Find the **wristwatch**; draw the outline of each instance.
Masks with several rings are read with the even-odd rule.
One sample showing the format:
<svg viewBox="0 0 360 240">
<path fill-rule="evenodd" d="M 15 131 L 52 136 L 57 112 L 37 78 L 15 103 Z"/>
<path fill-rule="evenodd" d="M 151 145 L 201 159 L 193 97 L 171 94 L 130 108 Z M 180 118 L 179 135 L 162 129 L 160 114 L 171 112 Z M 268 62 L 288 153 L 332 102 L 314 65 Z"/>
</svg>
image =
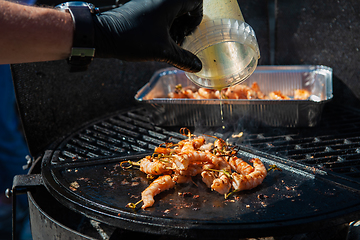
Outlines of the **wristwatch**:
<svg viewBox="0 0 360 240">
<path fill-rule="evenodd" d="M 72 2 L 68 2 L 60 4 L 54 7 L 62 11 L 66 11 L 70 13 L 72 17 L 74 25 L 74 29 L 73 44 L 68 62 L 70 65 L 70 71 L 73 72 L 85 71 L 88 67 L 92 60 L 95 54 L 94 32 L 93 19 L 92 15 L 97 13 L 98 9 L 93 6 L 95 5 L 85 2 L 76 1 Z"/>
</svg>

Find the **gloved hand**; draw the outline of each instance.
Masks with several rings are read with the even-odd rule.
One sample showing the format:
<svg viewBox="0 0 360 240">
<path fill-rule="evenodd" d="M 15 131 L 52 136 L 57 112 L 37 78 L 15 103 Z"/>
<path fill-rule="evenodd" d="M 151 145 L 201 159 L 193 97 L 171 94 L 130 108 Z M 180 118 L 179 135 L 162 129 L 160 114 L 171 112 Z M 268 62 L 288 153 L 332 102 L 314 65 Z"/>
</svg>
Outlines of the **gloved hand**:
<svg viewBox="0 0 360 240">
<path fill-rule="evenodd" d="M 94 16 L 95 34 L 95 56 L 105 58 L 116 58 L 128 61 L 157 61 L 166 62 L 180 69 L 191 72 L 197 72 L 201 70 L 202 64 L 200 60 L 194 55 L 188 51 L 181 48 L 178 44 L 181 44 L 185 36 L 192 32 L 202 20 L 202 0 L 132 0 L 122 6 L 112 10 Z"/>
</svg>

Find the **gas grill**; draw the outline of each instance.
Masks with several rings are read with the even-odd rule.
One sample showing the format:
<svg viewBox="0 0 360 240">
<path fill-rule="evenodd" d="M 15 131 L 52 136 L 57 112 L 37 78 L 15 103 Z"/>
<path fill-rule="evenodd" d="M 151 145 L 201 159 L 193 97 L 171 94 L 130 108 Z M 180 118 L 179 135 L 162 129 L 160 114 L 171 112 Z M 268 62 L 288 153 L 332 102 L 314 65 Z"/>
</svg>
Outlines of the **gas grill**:
<svg viewBox="0 0 360 240">
<path fill-rule="evenodd" d="M 148 81 L 155 71 L 169 66 L 163 63 L 128 63 L 112 59 L 95 59 L 86 73 L 68 73 L 66 61 L 23 64 L 17 64 L 12 66 L 19 111 L 32 158 L 28 175 L 14 177 L 13 197 L 26 191 L 28 196 L 33 239 L 115 239 L 143 237 L 159 240 L 163 234 L 167 239 L 218 238 L 235 239 L 250 237 L 274 236 L 278 239 L 346 239 L 350 222 L 359 219 L 360 215 L 360 161 L 360 113 L 356 77 L 358 72 L 356 62 L 345 59 L 333 37 L 335 29 L 343 37 L 341 42 L 350 56 L 354 56 L 353 42 L 346 42 L 360 35 L 349 28 L 343 28 L 342 23 L 359 23 L 358 15 L 354 15 L 348 3 L 329 4 L 318 1 L 304 1 L 297 3 L 278 3 L 270 0 L 267 8 L 261 0 L 241 4 L 245 18 L 256 31 L 261 53 L 260 64 L 288 65 L 293 64 L 323 64 L 334 68 L 334 99 L 325 105 L 321 119 L 317 126 L 309 128 L 270 128 L 239 124 L 225 129 L 216 127 L 190 128 L 195 134 L 206 134 L 226 139 L 239 148 L 239 156 L 247 160 L 258 156 L 268 168 L 274 164 L 283 171 L 271 171 L 261 185 L 252 190 L 233 194 L 228 199 L 205 188 L 200 179 L 194 178 L 194 184 L 182 185 L 158 195 L 153 208 L 132 210 L 126 207 L 129 202 L 136 203 L 141 192 L 150 182 L 145 176 L 135 169 L 123 170 L 119 163 L 126 160 L 136 160 L 152 152 L 155 146 L 167 141 L 176 142 L 184 138 L 179 132 L 180 126 L 173 127 L 157 126 L 152 123 L 152 113 L 138 105 L 134 99 L 136 92 Z M 267 14 L 275 17 L 276 21 L 266 21 Z M 230 137 L 240 132 L 244 133 L 240 139 Z M 331 32 L 327 27 L 317 28 L 328 23 L 332 24 Z M 354 10 L 359 3 L 352 2 Z"/>
</svg>

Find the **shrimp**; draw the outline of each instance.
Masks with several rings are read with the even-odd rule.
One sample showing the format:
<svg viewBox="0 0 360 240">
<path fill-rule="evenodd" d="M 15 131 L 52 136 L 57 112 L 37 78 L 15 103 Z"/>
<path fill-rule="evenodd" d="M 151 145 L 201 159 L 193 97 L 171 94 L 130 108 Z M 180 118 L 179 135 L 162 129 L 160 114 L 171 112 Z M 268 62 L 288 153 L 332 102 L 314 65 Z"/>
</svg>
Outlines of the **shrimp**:
<svg viewBox="0 0 360 240">
<path fill-rule="evenodd" d="M 235 191 L 248 190 L 256 187 L 262 183 L 267 174 L 267 171 L 263 163 L 257 158 L 252 159 L 254 169 L 251 173 L 246 175 L 242 175 L 237 173 L 232 173 L 232 185 L 235 190 Z"/>
<path fill-rule="evenodd" d="M 197 151 L 193 151 L 191 152 L 181 154 L 181 155 L 186 161 L 191 162 L 212 162 L 212 157 L 214 156 L 213 154 L 209 152 Z"/>
<path fill-rule="evenodd" d="M 208 143 L 206 144 L 205 144 L 199 147 L 199 150 L 202 151 L 208 151 L 208 152 L 212 150 L 213 150 L 214 144 L 212 143 Z"/>
<path fill-rule="evenodd" d="M 203 145 L 205 144 L 205 138 L 202 136 L 200 136 L 193 139 L 194 144 L 194 148 L 197 149 Z"/>
<path fill-rule="evenodd" d="M 182 98 L 186 98 L 187 96 L 181 92 L 170 92 L 168 95 L 169 98 L 173 98 L 175 99 Z"/>
<path fill-rule="evenodd" d="M 281 91 L 274 91 L 269 93 L 269 98 L 273 100 L 289 100 L 290 98 L 283 94 L 282 93 Z"/>
<path fill-rule="evenodd" d="M 205 141 L 204 137 L 200 136 L 193 139 L 183 140 L 181 144 L 179 145 L 182 145 L 181 152 L 181 153 L 190 152 L 195 150 L 202 146 L 205 142 Z"/>
<path fill-rule="evenodd" d="M 191 139 L 188 139 L 180 141 L 178 144 L 174 145 L 169 144 L 165 144 L 165 147 L 161 147 L 161 144 L 160 146 L 155 148 L 154 153 L 158 153 L 167 155 L 168 154 L 177 154 L 183 152 L 189 152 L 199 148 L 200 147 L 205 143 L 205 139 L 203 136 L 201 136 Z M 168 146 L 176 146 L 175 148 L 171 148 Z"/>
<path fill-rule="evenodd" d="M 144 209 L 148 207 L 151 207 L 154 203 L 155 202 L 154 197 L 160 193 L 174 187 L 176 183 L 172 178 L 170 175 L 163 175 L 158 178 L 151 183 L 142 193 L 142 198 L 143 204 L 142 208 Z"/>
<path fill-rule="evenodd" d="M 264 93 L 260 91 L 260 88 L 258 84 L 256 83 L 258 82 L 253 82 L 251 86 L 251 88 L 254 92 L 255 91 L 256 94 L 258 99 L 265 99 L 265 95 Z"/>
<path fill-rule="evenodd" d="M 222 139 L 216 139 L 214 143 L 214 147 L 219 150 L 222 151 L 226 146 L 226 142 Z"/>
<path fill-rule="evenodd" d="M 206 184 L 208 188 L 211 188 L 212 185 L 214 180 L 216 179 L 215 173 L 212 171 L 204 171 L 201 173 L 202 179 L 202 181 Z"/>
<path fill-rule="evenodd" d="M 181 84 L 179 84 L 175 86 L 175 90 L 174 92 L 170 92 L 168 95 L 169 98 L 194 98 L 194 93 L 196 92 L 196 88 L 191 86 L 186 86 L 188 87 L 183 88 Z"/>
<path fill-rule="evenodd" d="M 154 159 L 153 159 L 149 156 L 147 156 L 140 160 L 140 171 L 141 171 L 147 174 L 156 175 L 166 174 L 170 172 L 171 171 L 167 168 L 170 167 L 167 165 L 170 165 L 166 163 L 166 159 L 163 160 L 165 161 L 161 161 Z"/>
<path fill-rule="evenodd" d="M 245 175 L 249 174 L 254 171 L 254 167 L 249 164 L 241 159 L 242 158 L 235 157 L 237 156 L 232 156 L 229 160 L 229 164 L 230 164 L 232 169 L 238 173 Z"/>
<path fill-rule="evenodd" d="M 154 149 L 154 153 L 157 153 L 167 155 L 171 155 L 171 154 L 180 152 L 180 149 L 175 148 L 163 147 L 157 147 Z"/>
<path fill-rule="evenodd" d="M 196 86 L 190 86 L 184 87 L 180 84 L 176 86 L 174 91 L 169 93 L 168 96 L 170 98 L 179 98 L 202 99 L 221 99 L 219 98 L 228 99 L 259 99 L 282 100 L 289 100 L 290 98 L 279 91 L 273 91 L 267 95 L 262 92 L 257 82 L 254 82 L 249 86 L 243 84 L 239 84 L 226 88 L 222 89 L 221 91 L 210 89 L 202 88 L 198 88 L 198 90 Z M 309 98 L 311 94 L 308 90 L 304 89 L 295 89 L 294 94 L 294 100 L 305 100 Z"/>
<path fill-rule="evenodd" d="M 297 100 L 305 100 L 309 98 L 311 94 L 310 93 L 310 92 L 304 89 L 296 89 L 294 93 L 294 99 Z"/>
<path fill-rule="evenodd" d="M 172 158 L 174 167 L 174 169 L 181 170 L 186 170 L 188 168 L 189 164 L 190 163 L 188 159 L 181 157 L 183 156 L 178 155 L 174 155 Z"/>
<path fill-rule="evenodd" d="M 214 179 L 211 186 L 211 189 L 216 191 L 221 194 L 225 194 L 229 192 L 231 188 L 232 185 L 229 177 L 224 174 L 223 174 L 218 178 Z"/>
<path fill-rule="evenodd" d="M 186 98 L 195 98 L 197 92 L 192 90 L 193 89 L 185 89 L 184 92 L 184 96 L 185 94 Z"/>
<path fill-rule="evenodd" d="M 175 90 L 174 92 L 170 92 L 168 95 L 169 98 L 185 98 L 187 97 L 186 94 L 184 94 L 183 88 L 181 84 L 179 84 L 175 86 Z"/>
<path fill-rule="evenodd" d="M 216 191 L 221 194 L 225 194 L 229 192 L 232 186 L 230 177 L 231 169 L 230 165 L 225 161 L 224 161 L 220 163 L 219 170 L 219 177 L 215 179 L 214 180 L 211 186 L 211 189 Z"/>
<path fill-rule="evenodd" d="M 176 165 L 174 167 L 178 170 L 187 170 L 189 165 L 195 162 L 212 162 L 213 158 L 213 154 L 212 154 L 209 152 L 196 151 L 193 151 L 189 152 L 183 153 L 176 155 L 175 155 L 172 157 L 174 165 Z"/>
<path fill-rule="evenodd" d="M 230 180 L 231 172 L 231 167 L 227 161 L 220 157 L 213 156 L 212 159 L 212 163 L 210 163 L 203 165 L 203 170 L 201 173 L 202 179 L 205 184 L 210 188 L 220 193 L 220 194 L 224 194 L 228 193 L 231 188 L 232 185 Z"/>
<path fill-rule="evenodd" d="M 214 143 L 214 151 L 213 149 L 214 154 L 219 155 L 226 155 L 228 154 L 230 149 L 229 149 L 228 145 L 223 139 L 219 138 L 218 137 Z"/>
<path fill-rule="evenodd" d="M 205 137 L 201 136 L 194 136 L 187 128 L 183 128 L 179 131 L 182 135 L 187 136 L 187 139 L 183 140 L 176 144 L 170 143 L 164 143 L 156 148 L 153 155 L 145 157 L 138 162 L 134 162 L 133 165 L 139 165 L 142 172 L 153 175 L 161 175 L 156 179 L 142 192 L 142 199 L 135 204 L 128 204 L 130 208 L 135 208 L 138 203 L 143 202 L 143 209 L 152 206 L 155 202 L 154 197 L 158 194 L 171 188 L 178 184 L 190 182 L 193 176 L 201 175 L 203 182 L 212 190 L 225 195 L 226 198 L 230 190 L 239 191 L 253 188 L 261 184 L 267 174 L 267 170 L 261 161 L 256 158 L 252 159 L 253 166 L 244 161 L 236 156 L 238 152 L 235 147 L 230 145 L 220 138 L 215 137 L 214 143 L 205 143 Z M 127 165 L 122 167 L 128 169 Z"/>
<path fill-rule="evenodd" d="M 185 183 L 190 182 L 191 178 L 191 176 L 187 176 L 176 174 L 174 174 L 172 179 L 177 183 L 182 184 L 180 183 Z"/>
<path fill-rule="evenodd" d="M 228 165 L 228 164 L 225 159 L 221 156 L 212 155 L 214 156 L 211 158 L 211 162 L 215 167 L 215 168 L 219 169 L 223 169 L 224 167 L 222 166 L 227 165 Z"/>
<path fill-rule="evenodd" d="M 192 164 L 190 165 L 189 165 L 188 169 L 184 170 L 180 170 L 180 172 L 179 173 L 184 176 L 195 176 L 199 174 L 203 171 L 202 166 L 201 164 Z"/>
<path fill-rule="evenodd" d="M 256 92 L 247 86 L 245 85 L 239 84 L 229 87 L 225 92 L 225 96 L 230 99 L 255 99 L 256 97 Z"/>
<path fill-rule="evenodd" d="M 202 164 L 206 164 L 210 163 L 213 164 L 217 169 L 223 162 L 227 162 L 220 156 L 217 156 L 211 153 L 212 152 L 200 151 L 192 151 L 194 152 L 187 153 L 182 155 L 183 160 L 184 158 L 183 164 L 186 163 L 187 165 L 196 163 L 197 162 Z"/>
<path fill-rule="evenodd" d="M 218 91 L 214 90 L 205 88 L 199 88 L 198 90 L 198 94 L 204 99 L 214 99 L 218 98 L 219 95 L 215 93 Z"/>
</svg>

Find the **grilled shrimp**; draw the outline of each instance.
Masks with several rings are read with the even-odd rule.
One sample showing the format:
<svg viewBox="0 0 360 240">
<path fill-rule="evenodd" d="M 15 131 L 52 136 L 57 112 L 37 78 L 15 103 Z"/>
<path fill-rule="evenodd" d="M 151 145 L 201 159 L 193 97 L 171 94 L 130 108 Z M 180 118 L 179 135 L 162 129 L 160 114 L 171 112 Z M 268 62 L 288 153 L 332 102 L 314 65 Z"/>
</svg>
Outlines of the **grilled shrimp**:
<svg viewBox="0 0 360 240">
<path fill-rule="evenodd" d="M 211 162 L 211 157 L 209 153 L 207 152 L 196 151 L 192 151 L 184 154 L 179 155 L 179 156 L 182 160 L 181 162 L 182 166 L 186 164 L 186 168 L 183 168 L 183 170 L 186 170 L 188 165 L 191 163 L 189 162 Z M 179 164 L 175 164 L 178 166 L 181 165 Z"/>
<path fill-rule="evenodd" d="M 199 147 L 199 150 L 202 151 L 211 151 L 213 148 L 213 143 L 209 143 L 205 144 Z"/>
<path fill-rule="evenodd" d="M 202 165 L 200 164 L 192 164 L 190 165 L 189 165 L 188 169 L 184 170 L 180 170 L 179 173 L 180 175 L 187 176 L 195 176 L 199 174 L 203 171 Z"/>
<path fill-rule="evenodd" d="M 142 193 L 142 198 L 143 204 L 142 208 L 144 209 L 153 205 L 155 201 L 154 198 L 156 195 L 162 192 L 172 188 L 175 186 L 175 182 L 171 177 L 170 175 L 163 175 L 158 178 L 151 183 Z"/>
<path fill-rule="evenodd" d="M 202 181 L 206 184 L 208 188 L 211 188 L 213 182 L 216 178 L 215 173 L 211 171 L 203 171 L 201 174 L 202 177 Z"/>
<path fill-rule="evenodd" d="M 193 151 L 181 155 L 181 156 L 189 161 L 194 162 L 198 162 L 196 161 L 203 162 L 211 162 L 211 159 L 213 156 L 214 155 L 208 152 L 197 151 Z"/>
<path fill-rule="evenodd" d="M 146 174 L 157 175 L 161 175 L 156 179 L 142 192 L 143 209 L 152 206 L 155 202 L 154 197 L 160 193 L 174 187 L 176 183 L 185 183 L 190 182 L 192 177 L 201 174 L 202 180 L 209 188 L 222 194 L 227 194 L 232 188 L 236 191 L 251 189 L 261 184 L 267 174 L 266 168 L 258 158 L 251 159 L 253 166 L 244 161 L 236 156 L 237 152 L 235 148 L 229 145 L 223 140 L 217 137 L 214 143 L 205 144 L 205 138 L 202 136 L 196 137 L 186 128 L 182 128 L 180 132 L 182 135 L 187 136 L 187 139 L 183 140 L 176 144 L 169 143 L 165 143 L 156 148 L 153 155 L 145 157 L 140 160 L 140 170 Z M 138 166 L 138 163 L 133 164 Z"/>
<path fill-rule="evenodd" d="M 191 176 L 187 176 L 176 174 L 174 174 L 172 180 L 173 178 L 173 181 L 180 184 L 190 182 L 191 180 Z"/>
<path fill-rule="evenodd" d="M 202 146 L 205 142 L 205 138 L 201 136 L 191 139 L 184 140 L 180 141 L 179 145 L 181 146 L 181 153 L 185 153 L 190 152 L 196 150 Z"/>
<path fill-rule="evenodd" d="M 222 154 L 226 148 L 227 144 L 226 143 L 223 139 L 216 139 L 214 143 L 214 148 L 218 151 L 216 152 Z"/>
<path fill-rule="evenodd" d="M 154 149 L 154 153 L 157 153 L 167 155 L 171 155 L 171 154 L 180 152 L 180 149 L 176 148 L 162 147 L 157 147 Z"/>
<path fill-rule="evenodd" d="M 196 162 L 201 162 L 206 163 L 210 162 L 211 163 L 213 155 L 209 152 L 195 151 L 185 153 L 176 155 L 172 157 L 173 161 L 175 165 L 176 169 L 181 170 L 187 170 L 189 165 L 190 164 Z"/>
<path fill-rule="evenodd" d="M 265 167 L 261 161 L 257 158 L 253 158 L 252 160 L 254 167 L 254 171 L 253 171 L 249 174 L 246 175 L 242 175 L 237 173 L 232 173 L 232 185 L 233 187 L 236 191 L 247 190 L 254 188 L 261 184 L 267 174 L 267 171 Z"/>
<path fill-rule="evenodd" d="M 184 154 L 181 155 L 182 159 L 183 159 L 182 164 L 183 165 L 187 164 L 187 167 L 189 164 L 193 164 L 197 162 L 202 164 L 206 164 L 210 163 L 214 165 L 217 169 L 223 162 L 227 162 L 221 156 L 217 156 L 211 153 L 212 152 L 200 151 L 194 151 Z M 185 170 L 187 169 L 186 167 Z"/>
<path fill-rule="evenodd" d="M 147 156 L 140 160 L 140 171 L 141 171 L 147 174 L 156 175 L 166 174 L 170 173 L 168 166 L 169 164 L 166 163 L 166 159 L 163 160 L 165 161 L 160 161 L 156 159 L 152 159 L 151 156 Z"/>
<path fill-rule="evenodd" d="M 179 171 L 182 170 L 187 170 L 190 162 L 188 161 L 190 160 L 186 159 L 179 155 L 174 155 L 172 158 L 174 170 L 175 169 Z"/>
<path fill-rule="evenodd" d="M 254 167 L 249 164 L 241 159 L 242 158 L 235 157 L 237 156 L 232 156 L 229 161 L 229 165 L 230 164 L 232 169 L 238 173 L 245 175 L 249 174 L 254 171 Z"/>
<path fill-rule="evenodd" d="M 232 186 L 230 177 L 231 171 L 231 166 L 224 160 L 218 163 L 220 165 L 218 166 L 219 170 L 218 174 L 218 178 L 214 179 L 214 180 L 211 186 L 211 189 L 216 191 L 220 193 L 221 194 L 225 194 L 229 192 Z"/>
<path fill-rule="evenodd" d="M 180 148 L 180 152 L 184 153 L 186 152 L 190 152 L 195 150 L 194 143 L 194 142 L 190 140 L 186 140 L 188 141 L 185 141 L 181 149 Z"/>
<path fill-rule="evenodd" d="M 223 174 L 218 178 L 214 179 L 211 185 L 211 189 L 216 191 L 221 194 L 225 194 L 229 192 L 231 188 L 232 185 L 229 177 L 224 174 Z"/>
</svg>

